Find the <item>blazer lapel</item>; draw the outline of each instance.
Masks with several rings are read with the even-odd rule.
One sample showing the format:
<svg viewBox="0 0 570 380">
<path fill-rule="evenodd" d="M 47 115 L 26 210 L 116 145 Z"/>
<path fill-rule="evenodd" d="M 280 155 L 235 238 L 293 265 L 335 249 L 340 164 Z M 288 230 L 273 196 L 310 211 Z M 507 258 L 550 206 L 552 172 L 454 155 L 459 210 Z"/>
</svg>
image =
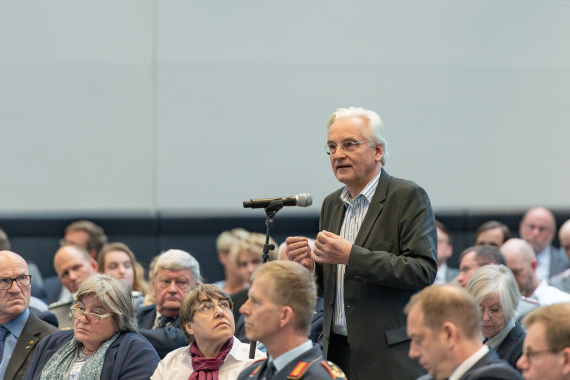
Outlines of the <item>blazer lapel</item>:
<svg viewBox="0 0 570 380">
<path fill-rule="evenodd" d="M 329 232 L 339 235 L 340 233 L 345 214 L 346 208 L 343 201 L 338 198 L 335 204 L 334 203 L 332 215 L 330 222 Z"/>
<path fill-rule="evenodd" d="M 41 324 L 37 318 L 31 312 L 17 342 L 10 360 L 6 369 L 4 380 L 12 380 L 20 368 L 26 360 L 39 340 L 39 336 L 41 333 Z"/>
<path fill-rule="evenodd" d="M 363 247 L 365 242 L 369 235 L 375 222 L 383 209 L 387 194 L 389 184 L 392 177 L 382 169 L 375 193 L 374 193 L 367 212 L 361 225 L 355 241 L 355 246 Z"/>
</svg>

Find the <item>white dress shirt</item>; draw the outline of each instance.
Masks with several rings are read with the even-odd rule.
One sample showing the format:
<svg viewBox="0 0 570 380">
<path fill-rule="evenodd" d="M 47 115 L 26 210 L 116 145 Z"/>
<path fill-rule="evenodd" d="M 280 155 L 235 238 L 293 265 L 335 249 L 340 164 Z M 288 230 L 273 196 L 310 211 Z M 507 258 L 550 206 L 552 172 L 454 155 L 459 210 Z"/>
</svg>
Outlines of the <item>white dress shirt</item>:
<svg viewBox="0 0 570 380">
<path fill-rule="evenodd" d="M 453 372 L 450 376 L 448 380 L 458 380 L 482 358 L 489 352 L 489 348 L 487 345 L 483 345 L 482 347 L 471 356 L 459 365 Z"/>
<path fill-rule="evenodd" d="M 530 297 L 536 299 L 541 306 L 567 302 L 570 302 L 570 294 L 564 292 L 560 290 L 555 287 L 548 285 L 545 280 L 541 280 L 538 286 Z"/>
<path fill-rule="evenodd" d="M 179 348 L 171 352 L 160 362 L 151 379 L 152 380 L 188 380 L 190 376 L 194 371 L 192 365 L 191 357 L 189 353 L 189 346 Z M 255 359 L 249 359 L 249 351 L 250 345 L 241 342 L 235 336 L 232 348 L 219 370 L 218 380 L 236 380 L 241 372 L 255 361 L 267 357 L 262 351 L 256 350 Z"/>
<path fill-rule="evenodd" d="M 436 278 L 434 282 L 434 285 L 444 284 L 448 283 L 446 278 L 447 274 L 447 263 L 440 265 L 437 270 L 437 273 Z"/>
<path fill-rule="evenodd" d="M 541 253 L 536 254 L 537 264 L 536 275 L 539 279 L 544 280 L 548 280 L 550 276 L 551 249 L 551 246 L 547 246 Z"/>
</svg>

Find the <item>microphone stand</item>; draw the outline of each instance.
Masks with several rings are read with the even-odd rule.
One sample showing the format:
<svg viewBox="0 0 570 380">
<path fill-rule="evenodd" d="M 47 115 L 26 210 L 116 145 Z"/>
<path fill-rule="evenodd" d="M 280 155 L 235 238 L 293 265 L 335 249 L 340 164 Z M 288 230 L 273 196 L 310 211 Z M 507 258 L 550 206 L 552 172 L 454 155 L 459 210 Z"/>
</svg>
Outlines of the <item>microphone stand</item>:
<svg viewBox="0 0 570 380">
<path fill-rule="evenodd" d="M 267 227 L 266 236 L 266 240 L 263 249 L 262 261 L 262 265 L 268 261 L 269 255 L 269 250 L 275 250 L 275 245 L 269 243 L 271 228 L 273 227 L 275 214 L 284 207 L 283 200 L 281 199 L 274 199 L 265 209 L 266 214 L 267 218 L 265 223 Z M 250 341 L 250 347 L 249 358 L 254 360 L 257 341 Z"/>
</svg>

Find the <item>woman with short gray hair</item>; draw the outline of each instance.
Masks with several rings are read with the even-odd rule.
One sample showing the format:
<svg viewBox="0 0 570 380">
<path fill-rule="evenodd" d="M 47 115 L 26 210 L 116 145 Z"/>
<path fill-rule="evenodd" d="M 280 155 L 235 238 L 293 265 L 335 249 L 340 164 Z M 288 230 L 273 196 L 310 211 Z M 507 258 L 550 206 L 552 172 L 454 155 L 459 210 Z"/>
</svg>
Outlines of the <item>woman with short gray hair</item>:
<svg viewBox="0 0 570 380">
<path fill-rule="evenodd" d="M 48 336 L 40 343 L 24 377 L 27 380 L 85 380 L 108 379 L 115 380 L 134 379 L 149 379 L 160 360 L 157 353 L 150 343 L 137 333 L 137 324 L 129 284 L 105 274 L 94 274 L 83 282 L 74 296 L 76 303 L 70 310 L 75 320 L 74 329 L 59 331 Z"/>
<path fill-rule="evenodd" d="M 522 354 L 525 333 L 522 327 L 513 320 L 520 298 L 520 293 L 512 271 L 503 265 L 487 265 L 478 269 L 469 280 L 466 291 L 474 297 L 479 304 L 481 315 L 481 329 L 485 344 L 495 349 L 500 358 L 506 361 L 516 369 L 516 363 Z"/>
</svg>

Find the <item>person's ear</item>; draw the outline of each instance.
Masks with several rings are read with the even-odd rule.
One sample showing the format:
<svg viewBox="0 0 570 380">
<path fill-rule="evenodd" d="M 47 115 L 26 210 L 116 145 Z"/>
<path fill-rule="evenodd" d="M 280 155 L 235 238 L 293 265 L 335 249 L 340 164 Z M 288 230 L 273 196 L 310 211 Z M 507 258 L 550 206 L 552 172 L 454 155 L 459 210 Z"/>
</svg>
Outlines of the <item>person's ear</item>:
<svg viewBox="0 0 570 380">
<path fill-rule="evenodd" d="M 281 308 L 280 316 L 279 325 L 281 328 L 291 323 L 293 323 L 294 318 L 294 314 L 293 309 L 289 306 L 285 306 Z"/>
<path fill-rule="evenodd" d="M 90 263 L 95 273 L 99 272 L 98 271 L 98 267 L 99 269 L 98 265 L 97 260 L 96 262 L 93 258 L 92 260 L 91 258 Z"/>
<path fill-rule="evenodd" d="M 192 322 L 187 322 L 184 326 L 188 334 L 193 335 L 194 335 L 192 327 Z"/>
<path fill-rule="evenodd" d="M 563 359 L 562 374 L 566 377 L 570 375 L 570 347 L 567 347 L 562 350 Z"/>
</svg>

